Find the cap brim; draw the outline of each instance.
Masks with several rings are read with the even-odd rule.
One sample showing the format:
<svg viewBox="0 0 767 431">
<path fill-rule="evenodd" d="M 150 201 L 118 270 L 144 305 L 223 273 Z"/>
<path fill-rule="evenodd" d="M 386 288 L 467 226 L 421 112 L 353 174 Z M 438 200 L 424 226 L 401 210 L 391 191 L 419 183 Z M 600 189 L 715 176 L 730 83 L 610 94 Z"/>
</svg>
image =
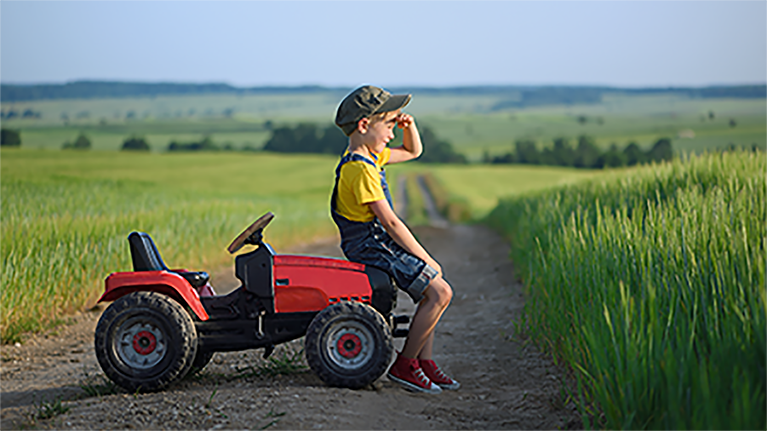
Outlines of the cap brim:
<svg viewBox="0 0 767 431">
<path fill-rule="evenodd" d="M 391 112 L 399 109 L 407 105 L 411 99 L 410 93 L 405 95 L 393 95 L 382 105 L 377 109 L 376 109 L 375 113 Z"/>
</svg>

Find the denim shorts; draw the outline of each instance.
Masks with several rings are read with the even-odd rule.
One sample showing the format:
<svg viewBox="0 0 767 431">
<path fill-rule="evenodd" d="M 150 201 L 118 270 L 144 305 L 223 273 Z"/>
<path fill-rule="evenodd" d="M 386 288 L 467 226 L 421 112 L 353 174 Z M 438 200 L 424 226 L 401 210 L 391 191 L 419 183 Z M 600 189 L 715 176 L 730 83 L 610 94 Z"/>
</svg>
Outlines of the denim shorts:
<svg viewBox="0 0 767 431">
<path fill-rule="evenodd" d="M 406 251 L 389 236 L 382 228 L 380 231 L 363 239 L 345 245 L 344 252 L 347 258 L 351 261 L 357 262 L 376 267 L 389 274 L 395 281 L 399 288 L 408 294 L 415 303 L 420 302 L 423 297 L 423 292 L 429 284 L 437 275 L 437 271 L 422 260 Z"/>
</svg>

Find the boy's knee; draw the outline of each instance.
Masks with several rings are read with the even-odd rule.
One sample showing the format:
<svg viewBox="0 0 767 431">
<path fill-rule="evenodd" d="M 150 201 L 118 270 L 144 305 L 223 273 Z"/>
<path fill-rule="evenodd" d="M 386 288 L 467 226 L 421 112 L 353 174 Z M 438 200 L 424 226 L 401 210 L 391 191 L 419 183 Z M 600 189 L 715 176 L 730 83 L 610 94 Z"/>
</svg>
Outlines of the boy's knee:
<svg viewBox="0 0 767 431">
<path fill-rule="evenodd" d="M 438 277 L 432 281 L 429 287 L 432 291 L 434 299 L 440 306 L 445 307 L 449 304 L 453 296 L 453 291 L 450 285 L 442 278 Z"/>
<path fill-rule="evenodd" d="M 445 304 L 447 307 L 451 301 L 453 297 L 453 290 L 449 283 L 448 283 L 442 279 L 443 282 L 446 288 L 446 299 L 445 297 L 446 302 Z"/>
</svg>

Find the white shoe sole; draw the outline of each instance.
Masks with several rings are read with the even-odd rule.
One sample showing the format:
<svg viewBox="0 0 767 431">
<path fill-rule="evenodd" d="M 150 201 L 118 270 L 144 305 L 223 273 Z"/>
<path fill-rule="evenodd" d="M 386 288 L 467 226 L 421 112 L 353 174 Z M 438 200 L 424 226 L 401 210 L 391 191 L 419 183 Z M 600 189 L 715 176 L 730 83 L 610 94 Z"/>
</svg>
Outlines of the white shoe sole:
<svg viewBox="0 0 767 431">
<path fill-rule="evenodd" d="M 430 389 L 425 389 L 416 385 L 387 373 L 387 377 L 391 380 L 399 384 L 409 391 L 414 392 L 419 392 L 431 394 L 438 394 L 442 392 L 442 389 L 437 385 L 432 382 Z"/>
<path fill-rule="evenodd" d="M 446 390 L 456 390 L 460 388 L 461 386 L 459 382 L 455 382 L 452 384 L 437 384 L 441 389 Z"/>
</svg>

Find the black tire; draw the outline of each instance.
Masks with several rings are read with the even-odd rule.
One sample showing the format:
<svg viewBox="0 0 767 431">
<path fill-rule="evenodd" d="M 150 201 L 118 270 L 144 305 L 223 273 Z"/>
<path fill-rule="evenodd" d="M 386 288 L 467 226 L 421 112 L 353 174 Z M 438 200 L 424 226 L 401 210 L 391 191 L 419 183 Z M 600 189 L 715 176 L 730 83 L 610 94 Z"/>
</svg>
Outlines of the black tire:
<svg viewBox="0 0 767 431">
<path fill-rule="evenodd" d="M 393 351 L 391 331 L 384 318 L 373 307 L 357 302 L 342 302 L 326 308 L 317 314 L 310 324 L 305 337 L 305 352 L 308 364 L 324 383 L 329 385 L 356 389 L 364 387 L 378 379 L 385 371 L 390 361 Z"/>
<path fill-rule="evenodd" d="M 160 390 L 184 377 L 191 368 L 196 355 L 198 342 L 194 323 L 184 307 L 166 295 L 154 292 L 141 291 L 131 293 L 120 298 L 110 305 L 101 316 L 96 329 L 95 338 L 95 350 L 98 361 L 105 374 L 118 385 L 131 392 L 148 392 Z"/>
<path fill-rule="evenodd" d="M 198 373 L 204 369 L 212 359 L 216 353 L 211 351 L 206 351 L 198 347 L 197 352 L 193 361 L 191 369 L 189 373 L 190 375 Z"/>
</svg>

